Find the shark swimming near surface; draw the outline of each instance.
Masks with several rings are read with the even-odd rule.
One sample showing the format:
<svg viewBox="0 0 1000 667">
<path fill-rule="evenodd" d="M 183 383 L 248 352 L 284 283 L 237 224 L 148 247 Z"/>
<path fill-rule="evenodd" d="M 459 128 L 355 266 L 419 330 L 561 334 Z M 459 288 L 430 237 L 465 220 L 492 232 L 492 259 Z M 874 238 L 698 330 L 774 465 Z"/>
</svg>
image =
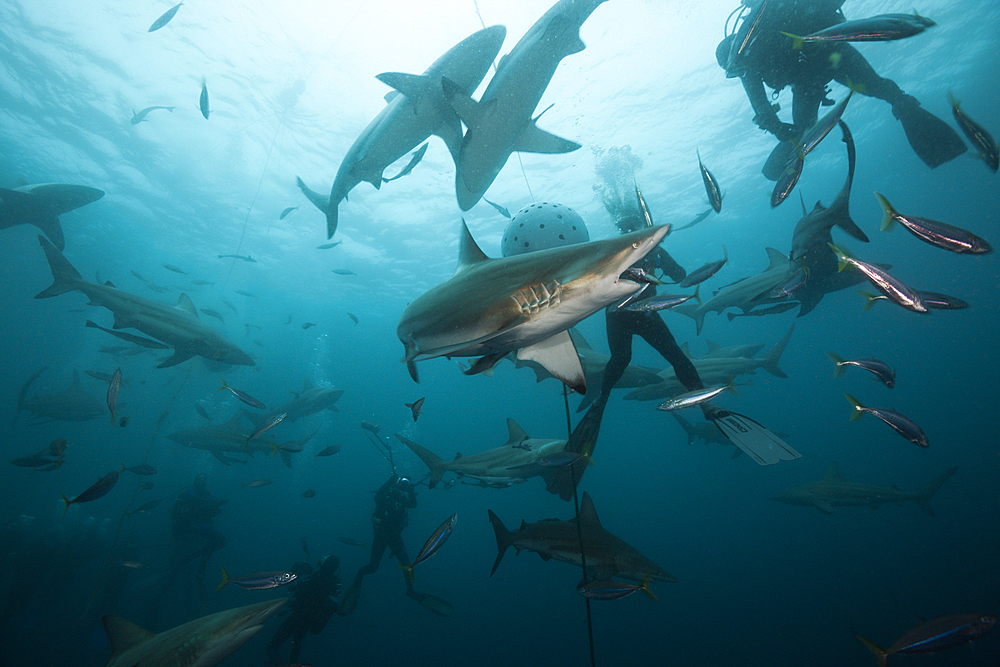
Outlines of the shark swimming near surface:
<svg viewBox="0 0 1000 667">
<path fill-rule="evenodd" d="M 105 195 L 104 191 L 85 186 L 50 183 L 21 186 L 13 189 L 0 188 L 0 230 L 19 224 L 32 224 L 39 228 L 60 251 L 64 249 L 65 243 L 60 221 L 58 216 L 99 200 Z"/>
<path fill-rule="evenodd" d="M 53 285 L 34 296 L 36 299 L 53 297 L 71 291 L 82 291 L 90 300 L 90 304 L 105 307 L 114 314 L 114 329 L 133 328 L 174 348 L 174 354 L 156 367 L 161 368 L 173 366 L 196 356 L 228 364 L 255 366 L 250 356 L 199 319 L 195 308 L 189 297 L 182 293 L 175 307 L 118 290 L 109 282 L 102 285 L 86 281 L 55 247 L 43 237 L 39 236 L 39 242 L 45 252 L 53 278 Z"/>
<path fill-rule="evenodd" d="M 343 159 L 328 197 L 313 191 L 297 176 L 297 184 L 305 196 L 326 215 L 328 239 L 333 237 L 339 222 L 339 204 L 357 184 L 368 181 L 378 190 L 382 187 L 384 170 L 433 134 L 443 139 L 453 157 L 457 157 L 462 140 L 461 122 L 444 97 L 442 86 L 442 76 L 454 82 L 462 92 L 471 94 L 486 75 L 504 40 L 506 29 L 502 26 L 492 26 L 471 35 L 442 55 L 421 75 L 386 73 L 378 75 L 379 80 L 395 89 L 386 95 L 387 105 L 360 134 Z"/>
<path fill-rule="evenodd" d="M 496 259 L 486 257 L 462 220 L 458 268 L 451 278 L 414 299 L 403 311 L 396 332 L 405 349 L 405 360 L 412 379 L 419 381 L 415 362 L 440 356 L 457 357 L 483 356 L 467 372 L 472 375 L 489 369 L 510 351 L 518 350 L 517 359 L 532 360 L 579 393 L 587 392 L 583 368 L 567 329 L 598 310 L 635 292 L 641 285 L 620 275 L 654 248 L 666 235 L 670 225 L 658 226 L 604 240 L 587 242 Z"/>
<path fill-rule="evenodd" d="M 934 516 L 930 501 L 944 483 L 956 473 L 957 467 L 950 468 L 930 482 L 913 492 L 903 491 L 897 487 L 880 487 L 845 481 L 840 475 L 837 463 L 832 463 L 822 479 L 783 492 L 770 499 L 792 505 L 815 507 L 825 513 L 831 513 L 834 507 L 860 506 L 878 509 L 882 504 L 912 501 L 928 514 Z"/>
<path fill-rule="evenodd" d="M 78 371 L 74 369 L 72 384 L 65 390 L 49 394 L 40 394 L 20 400 L 14 417 L 14 421 L 22 410 L 34 416 L 34 424 L 38 424 L 59 421 L 81 422 L 92 420 L 105 415 L 107 410 L 102 401 L 83 390 Z"/>
<path fill-rule="evenodd" d="M 551 154 L 571 152 L 580 148 L 580 144 L 550 134 L 538 128 L 532 115 L 562 59 L 585 49 L 579 34 L 580 27 L 604 0 L 560 0 L 535 22 L 510 52 L 502 58 L 492 79 L 478 102 L 472 99 L 459 82 L 446 75 L 443 83 L 446 96 L 467 129 L 456 162 L 456 193 L 460 209 L 467 212 L 481 199 L 502 169 L 511 153 L 518 151 Z"/>
<path fill-rule="evenodd" d="M 261 630 L 264 622 L 269 618 L 287 601 L 286 597 L 211 614 L 159 633 L 152 633 L 126 620 L 112 616 L 105 616 L 102 620 L 110 642 L 112 655 L 107 667 L 213 667 L 221 662 Z"/>
<path fill-rule="evenodd" d="M 523 482 L 532 477 L 544 475 L 548 468 L 544 465 L 545 457 L 565 450 L 566 440 L 546 439 L 532 439 L 513 419 L 507 418 L 509 440 L 502 446 L 479 453 L 465 456 L 457 454 L 453 460 L 442 459 L 422 446 L 398 434 L 397 438 L 414 452 L 430 469 L 428 485 L 431 489 L 438 484 L 446 472 L 453 472 L 459 477 L 467 477 L 479 480 L 490 486 L 497 487 Z"/>
</svg>

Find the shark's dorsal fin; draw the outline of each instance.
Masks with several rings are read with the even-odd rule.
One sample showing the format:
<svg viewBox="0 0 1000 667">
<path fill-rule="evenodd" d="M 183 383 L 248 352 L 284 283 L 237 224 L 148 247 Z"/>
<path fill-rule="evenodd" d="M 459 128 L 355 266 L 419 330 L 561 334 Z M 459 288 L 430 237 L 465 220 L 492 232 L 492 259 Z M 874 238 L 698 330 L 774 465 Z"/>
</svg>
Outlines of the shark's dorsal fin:
<svg viewBox="0 0 1000 667">
<path fill-rule="evenodd" d="M 511 446 L 517 445 L 523 442 L 529 438 L 528 434 L 511 418 L 507 418 L 507 422 L 509 433 L 509 439 L 506 445 Z"/>
<path fill-rule="evenodd" d="M 523 530 L 522 531 L 526 529 L 528 524 L 526 522 L 523 518 L 520 526 L 519 529 L 519 530 Z"/>
<path fill-rule="evenodd" d="M 387 72 L 379 74 L 375 78 L 402 94 L 414 102 L 427 95 L 432 95 L 440 90 L 431 77 L 397 72 Z"/>
<path fill-rule="evenodd" d="M 722 347 L 719 344 L 707 338 L 705 341 L 708 347 L 708 350 L 705 356 L 710 356 Z"/>
<path fill-rule="evenodd" d="M 769 260 L 768 270 L 773 269 L 781 265 L 785 264 L 788 260 L 785 254 L 772 247 L 767 247 L 766 250 Z"/>
<path fill-rule="evenodd" d="M 307 378 L 304 379 L 303 388 L 303 393 L 307 391 L 311 390 L 315 388 L 312 382 Z"/>
<path fill-rule="evenodd" d="M 198 312 L 189 296 L 185 293 L 181 293 L 178 299 L 176 306 L 177 308 L 186 312 L 196 318 L 198 318 Z"/>
<path fill-rule="evenodd" d="M 109 280 L 104 282 L 104 286 L 112 288 L 115 288 L 115 285 Z"/>
<path fill-rule="evenodd" d="M 102 621 L 110 642 L 112 659 L 131 648 L 151 638 L 154 634 L 125 619 L 109 615 L 103 617 Z"/>
<path fill-rule="evenodd" d="M 826 210 L 826 207 L 822 205 L 821 201 L 817 201 L 811 213 L 815 213 L 817 212 Z"/>
<path fill-rule="evenodd" d="M 582 497 L 578 516 L 582 526 L 588 526 L 598 528 L 602 527 L 592 500 L 587 492 L 584 492 Z"/>
<path fill-rule="evenodd" d="M 489 259 L 480 248 L 472 236 L 464 219 L 463 218 L 460 234 L 460 241 L 458 265 L 456 271 L 456 275 L 466 269 L 474 265 L 485 261 Z"/>
<path fill-rule="evenodd" d="M 462 454 L 460 452 L 456 452 L 456 454 L 454 460 L 456 461 L 462 458 Z"/>
<path fill-rule="evenodd" d="M 842 480 L 837 463 L 833 462 L 828 468 L 824 475 L 824 481 Z"/>
<path fill-rule="evenodd" d="M 80 387 L 80 377 L 77 369 L 73 369 L 73 379 L 71 387 Z"/>
<path fill-rule="evenodd" d="M 387 104 L 397 97 L 400 93 L 395 90 L 391 90 L 384 96 L 384 100 L 385 100 Z"/>
</svg>

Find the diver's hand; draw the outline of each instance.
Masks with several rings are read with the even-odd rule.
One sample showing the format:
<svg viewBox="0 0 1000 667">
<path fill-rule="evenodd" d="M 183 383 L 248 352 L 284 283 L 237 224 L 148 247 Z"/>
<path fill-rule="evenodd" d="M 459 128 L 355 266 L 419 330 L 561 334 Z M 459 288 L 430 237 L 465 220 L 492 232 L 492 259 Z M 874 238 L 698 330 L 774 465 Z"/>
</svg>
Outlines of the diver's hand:
<svg viewBox="0 0 1000 667">
<path fill-rule="evenodd" d="M 798 137 L 799 133 L 795 126 L 787 123 L 783 123 L 779 121 L 775 129 L 771 130 L 772 134 L 781 141 L 789 141 Z"/>
</svg>

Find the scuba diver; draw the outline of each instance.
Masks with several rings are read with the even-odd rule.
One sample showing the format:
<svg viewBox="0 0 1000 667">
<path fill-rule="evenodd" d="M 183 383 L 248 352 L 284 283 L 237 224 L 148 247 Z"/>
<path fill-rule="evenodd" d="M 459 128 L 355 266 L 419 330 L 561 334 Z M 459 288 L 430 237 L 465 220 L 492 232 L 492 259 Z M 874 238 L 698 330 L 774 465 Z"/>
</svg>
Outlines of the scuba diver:
<svg viewBox="0 0 1000 667">
<path fill-rule="evenodd" d="M 283 664 L 280 654 L 280 648 L 288 639 L 292 640 L 290 663 L 298 663 L 302 640 L 307 633 L 320 634 L 334 613 L 338 611 L 337 605 L 331 598 L 339 593 L 341 582 L 337 573 L 340 563 L 339 558 L 331 555 L 323 559 L 315 573 L 309 564 L 303 561 L 296 562 L 290 571 L 298 575 L 289 601 L 284 608 L 290 613 L 274 634 L 267 647 L 268 659 L 273 664 Z"/>
<path fill-rule="evenodd" d="M 338 611 L 342 616 L 351 613 L 356 606 L 364 576 L 377 571 L 385 551 L 388 547 L 391 555 L 395 556 L 400 566 L 410 565 L 410 561 L 403 543 L 401 533 L 408 523 L 408 509 L 417 507 L 417 501 L 414 486 L 407 477 L 398 477 L 394 471 L 388 479 L 375 493 L 375 509 L 372 515 L 373 537 L 369 564 L 359 569 L 350 587 L 342 598 Z M 453 610 L 449 603 L 433 595 L 416 591 L 410 578 L 404 570 L 403 575 L 407 590 L 407 595 L 431 611 L 443 616 L 450 616 Z"/>
<path fill-rule="evenodd" d="M 728 33 L 716 49 L 717 63 L 725 70 L 727 78 L 739 77 L 755 113 L 753 122 L 780 140 L 761 171 L 771 181 L 779 179 L 799 138 L 817 122 L 819 107 L 833 105 L 827 84 L 832 80 L 852 88 L 861 94 L 888 102 L 894 115 L 901 123 L 912 150 L 932 169 L 962 154 L 967 149 L 959 136 L 943 121 L 922 108 L 917 99 L 904 93 L 896 83 L 878 75 L 861 53 L 846 41 L 807 42 L 797 49 L 787 34 L 806 35 L 846 21 L 841 9 L 844 0 L 742 0 L 742 6 L 732 13 L 746 14 L 740 27 Z M 780 106 L 769 101 L 764 85 L 773 90 L 772 99 L 788 85 L 793 90 L 792 123 L 781 122 L 777 114 Z"/>
</svg>

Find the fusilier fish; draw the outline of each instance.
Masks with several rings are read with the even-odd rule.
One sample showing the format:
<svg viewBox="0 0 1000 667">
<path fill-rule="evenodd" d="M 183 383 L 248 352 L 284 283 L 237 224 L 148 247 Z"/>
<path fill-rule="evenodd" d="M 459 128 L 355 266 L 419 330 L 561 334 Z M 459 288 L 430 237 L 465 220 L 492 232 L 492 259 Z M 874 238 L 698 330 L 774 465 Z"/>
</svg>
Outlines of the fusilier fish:
<svg viewBox="0 0 1000 667">
<path fill-rule="evenodd" d="M 291 206 L 286 208 L 281 212 L 279 216 L 279 220 L 283 220 L 292 212 L 298 209 L 298 206 Z"/>
<path fill-rule="evenodd" d="M 892 410 L 873 408 L 869 408 L 860 403 L 857 399 L 849 394 L 845 394 L 845 398 L 850 402 L 854 409 L 850 417 L 850 421 L 856 421 L 865 413 L 871 414 L 887 424 L 900 435 L 920 447 L 928 447 L 929 443 L 927 437 L 919 426 L 906 416 Z"/>
<path fill-rule="evenodd" d="M 82 493 L 70 500 L 63 496 L 66 511 L 71 504 L 87 502 L 99 499 L 108 493 L 114 487 L 118 480 L 120 472 L 118 470 L 114 470 L 101 478 Z"/>
<path fill-rule="evenodd" d="M 658 599 L 649 587 L 650 577 L 647 576 L 642 584 L 638 585 L 625 582 L 610 580 L 597 580 L 579 584 L 576 590 L 583 596 L 591 599 L 604 601 L 620 599 L 641 590 L 651 599 L 655 601 Z"/>
<path fill-rule="evenodd" d="M 875 287 L 891 301 L 909 310 L 920 313 L 929 312 L 917 293 L 880 267 L 856 259 L 847 255 L 846 251 L 831 243 L 830 246 L 837 255 L 838 263 L 838 273 L 848 266 L 852 266 L 862 273 L 869 281 Z"/>
<path fill-rule="evenodd" d="M 167 106 L 151 106 L 146 108 L 145 108 L 138 112 L 133 111 L 133 116 L 131 120 L 131 124 L 136 125 L 146 120 L 146 115 L 152 111 L 161 109 L 166 110 L 172 113 L 172 111 L 177 107 Z"/>
<path fill-rule="evenodd" d="M 181 2 L 166 11 L 149 27 L 148 32 L 153 32 L 163 27 L 169 23 L 175 15 L 183 3 Z"/>
<path fill-rule="evenodd" d="M 723 195 L 721 191 L 717 180 L 714 176 L 704 165 L 700 157 L 700 152 L 696 150 L 699 165 L 699 169 L 703 180 L 706 192 L 710 205 L 717 213 L 721 212 L 721 208 Z"/>
<path fill-rule="evenodd" d="M 245 438 L 246 442 L 248 442 L 258 436 L 280 424 L 288 415 L 288 413 L 282 412 L 262 422 L 250 435 Z"/>
<path fill-rule="evenodd" d="M 851 360 L 846 360 L 833 353 L 827 353 L 827 356 L 832 360 L 835 365 L 834 377 L 839 379 L 843 374 L 846 366 L 854 366 L 865 370 L 875 375 L 887 388 L 894 388 L 896 372 L 886 363 L 874 358 Z"/>
<path fill-rule="evenodd" d="M 314 454 L 314 457 L 324 457 L 333 455 L 337 453 L 342 449 L 342 445 L 330 445 L 319 452 Z"/>
<path fill-rule="evenodd" d="M 728 262 L 728 255 L 726 247 L 723 245 L 724 259 L 711 262 L 689 273 L 678 285 L 681 287 L 691 287 L 699 284 L 710 278 L 722 268 Z"/>
<path fill-rule="evenodd" d="M 244 403 L 258 409 L 266 409 L 266 406 L 262 402 L 241 390 L 233 388 L 227 385 L 224 378 L 222 380 L 222 386 L 216 391 L 223 390 L 227 390 Z"/>
<path fill-rule="evenodd" d="M 805 36 L 800 36 L 785 32 L 780 33 L 793 39 L 793 49 L 801 49 L 805 43 L 822 42 L 862 42 L 899 40 L 919 34 L 928 28 L 937 25 L 934 21 L 915 12 L 914 14 L 884 14 L 843 22 Z"/>
<path fill-rule="evenodd" d="M 298 575 L 292 572 L 276 571 L 269 571 L 257 572 L 246 576 L 233 578 L 229 576 L 225 568 L 222 568 L 223 580 L 217 588 L 216 592 L 221 591 L 227 584 L 232 583 L 247 589 L 269 589 L 289 584 L 296 579 Z"/>
<path fill-rule="evenodd" d="M 732 390 L 732 384 L 720 387 L 698 389 L 684 393 L 668 400 L 660 404 L 657 409 L 665 411 L 680 409 L 695 406 L 710 400 L 727 390 Z"/>
<path fill-rule="evenodd" d="M 886 198 L 879 193 L 874 193 L 884 213 L 881 229 L 885 231 L 891 231 L 896 222 L 900 223 L 917 238 L 931 245 L 957 253 L 984 254 L 992 251 L 990 244 L 980 237 L 964 229 L 940 222 L 914 216 L 903 215 L 897 212 Z"/>
<path fill-rule="evenodd" d="M 996 142 L 987 130 L 967 116 L 961 109 L 961 101 L 954 96 L 950 89 L 948 93 L 950 103 L 952 104 L 953 114 L 957 122 L 970 141 L 979 152 L 979 156 L 995 174 L 1000 164 L 1000 156 Z"/>
<path fill-rule="evenodd" d="M 918 290 L 914 290 L 926 307 L 930 309 L 945 310 L 969 308 L 969 304 L 962 299 L 944 294 Z M 878 301 L 889 300 L 887 296 L 881 294 L 877 295 L 870 294 L 863 291 L 857 292 L 862 295 L 866 300 L 863 310 L 867 311 Z"/>
<path fill-rule="evenodd" d="M 200 110 L 204 118 L 208 121 L 210 112 L 209 105 L 209 95 L 205 78 L 203 76 L 199 105 Z"/>
<path fill-rule="evenodd" d="M 426 541 L 417 556 L 411 564 L 400 566 L 409 576 L 412 583 L 414 577 L 413 568 L 418 564 L 426 560 L 436 553 L 444 543 L 448 540 L 457 522 L 457 512 L 443 522 Z"/>
<path fill-rule="evenodd" d="M 997 615 L 973 614 L 954 614 L 939 617 L 926 621 L 912 629 L 886 650 L 860 635 L 855 635 L 874 655 L 880 667 L 885 667 L 888 655 L 901 655 L 931 653 L 962 645 L 984 635 L 991 630 L 997 620 Z"/>
</svg>

